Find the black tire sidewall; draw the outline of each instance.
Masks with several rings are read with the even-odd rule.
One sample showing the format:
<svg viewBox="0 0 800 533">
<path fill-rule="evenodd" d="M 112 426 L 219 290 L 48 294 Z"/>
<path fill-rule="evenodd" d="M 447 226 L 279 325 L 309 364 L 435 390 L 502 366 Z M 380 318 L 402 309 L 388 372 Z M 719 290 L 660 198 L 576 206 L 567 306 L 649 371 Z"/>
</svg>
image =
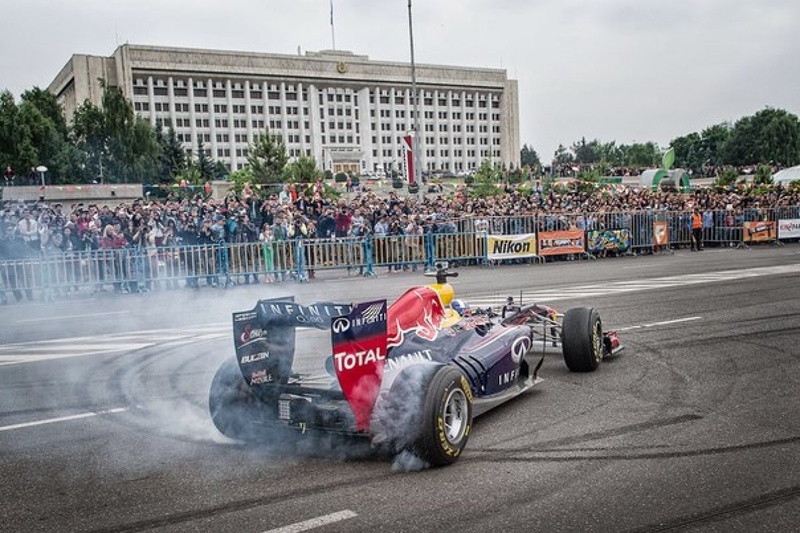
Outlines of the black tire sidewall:
<svg viewBox="0 0 800 533">
<path fill-rule="evenodd" d="M 562 323 L 562 346 L 565 363 L 571 372 L 591 372 L 597 369 L 602 358 L 602 323 L 599 315 L 595 309 L 582 307 L 568 310 Z"/>
<path fill-rule="evenodd" d="M 224 435 L 232 439 L 248 441 L 265 441 L 269 433 L 261 423 L 267 420 L 276 420 L 277 410 L 277 405 L 273 406 L 265 403 L 256 396 L 244 380 L 236 359 L 227 359 L 219 368 L 212 381 L 209 394 L 209 411 L 215 427 Z"/>
<path fill-rule="evenodd" d="M 451 464 L 457 460 L 466 446 L 471 431 L 472 419 L 472 392 L 467 380 L 461 372 L 454 368 L 448 366 L 440 369 L 433 378 L 428 389 L 423 410 L 423 426 L 417 446 L 418 451 L 423 458 L 433 466 L 439 466 Z M 467 401 L 466 427 L 457 442 L 450 442 L 445 432 L 444 417 L 447 399 L 451 392 L 456 389 L 461 390 Z"/>
</svg>

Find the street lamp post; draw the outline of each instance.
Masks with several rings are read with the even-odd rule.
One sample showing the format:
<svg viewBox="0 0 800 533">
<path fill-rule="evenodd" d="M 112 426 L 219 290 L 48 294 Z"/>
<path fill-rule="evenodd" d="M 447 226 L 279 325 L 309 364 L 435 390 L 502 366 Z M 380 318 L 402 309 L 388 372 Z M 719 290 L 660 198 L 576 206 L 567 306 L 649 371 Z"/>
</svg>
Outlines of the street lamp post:
<svg viewBox="0 0 800 533">
<path fill-rule="evenodd" d="M 412 0 L 408 0 L 408 13 L 409 25 L 412 84 L 413 111 L 414 115 L 414 134 L 412 137 L 412 143 L 413 179 L 418 188 L 418 202 L 422 205 L 424 194 L 422 184 L 420 183 L 419 154 L 420 139 L 421 135 L 419 125 L 418 90 L 417 90 L 413 32 L 412 13 Z"/>
<path fill-rule="evenodd" d="M 41 184 L 43 188 L 45 185 L 45 174 L 48 170 L 47 166 L 42 165 L 38 165 L 40 166 L 36 167 L 36 171 L 39 172 L 41 179 Z"/>
</svg>

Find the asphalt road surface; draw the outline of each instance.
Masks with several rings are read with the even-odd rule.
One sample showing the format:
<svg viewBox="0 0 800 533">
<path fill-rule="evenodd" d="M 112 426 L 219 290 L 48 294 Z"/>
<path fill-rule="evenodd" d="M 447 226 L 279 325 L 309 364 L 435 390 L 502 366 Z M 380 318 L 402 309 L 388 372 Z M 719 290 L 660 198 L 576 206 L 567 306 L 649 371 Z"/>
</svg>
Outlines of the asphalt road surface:
<svg viewBox="0 0 800 533">
<path fill-rule="evenodd" d="M 477 419 L 465 453 L 454 466 L 404 473 L 391 458 L 374 457 L 355 446 L 298 447 L 278 451 L 227 440 L 215 431 L 207 413 L 207 393 L 215 369 L 232 354 L 230 312 L 251 308 L 258 298 L 295 293 L 299 301 L 322 299 L 348 301 L 399 295 L 407 286 L 425 281 L 416 274 L 380 274 L 377 279 L 339 278 L 330 274 L 311 284 L 166 291 L 147 295 L 105 295 L 49 304 L 33 303 L 0 307 L 0 531 L 236 531 L 258 533 L 269 531 L 797 531 L 800 509 L 800 245 L 598 260 L 464 270 L 454 283 L 458 296 L 483 305 L 502 302 L 507 295 L 566 308 L 582 305 L 597 307 L 608 329 L 618 328 L 627 350 L 592 374 L 570 374 L 559 355 L 548 355 L 540 374 L 546 380 L 527 394 Z"/>
</svg>

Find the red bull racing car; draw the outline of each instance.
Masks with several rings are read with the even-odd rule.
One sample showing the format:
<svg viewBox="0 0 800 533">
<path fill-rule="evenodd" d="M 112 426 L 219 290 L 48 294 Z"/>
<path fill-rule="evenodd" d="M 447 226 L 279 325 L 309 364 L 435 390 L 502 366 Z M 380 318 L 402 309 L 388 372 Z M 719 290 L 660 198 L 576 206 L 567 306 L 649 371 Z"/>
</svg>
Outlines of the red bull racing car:
<svg viewBox="0 0 800 533">
<path fill-rule="evenodd" d="M 501 314 L 489 309 L 467 309 L 455 296 L 447 278 L 458 274 L 437 264 L 436 283 L 411 288 L 390 306 L 385 299 L 349 305 L 326 302 L 301 305 L 290 298 L 260 300 L 253 309 L 232 314 L 236 358 L 222 364 L 212 381 L 209 404 L 212 420 L 220 432 L 233 439 L 267 441 L 278 435 L 299 435 L 323 432 L 365 439 L 373 446 L 395 453 L 409 451 L 432 466 L 451 464 L 462 454 L 470 435 L 473 418 L 525 392 L 542 380 L 537 375 L 546 351 L 561 351 L 569 370 L 580 372 L 594 371 L 602 360 L 623 349 L 615 332 L 604 331 L 598 312 L 590 308 L 573 308 L 563 315 L 544 305 L 506 306 Z M 315 351 L 305 337 L 316 338 L 319 372 L 308 358 Z"/>
</svg>

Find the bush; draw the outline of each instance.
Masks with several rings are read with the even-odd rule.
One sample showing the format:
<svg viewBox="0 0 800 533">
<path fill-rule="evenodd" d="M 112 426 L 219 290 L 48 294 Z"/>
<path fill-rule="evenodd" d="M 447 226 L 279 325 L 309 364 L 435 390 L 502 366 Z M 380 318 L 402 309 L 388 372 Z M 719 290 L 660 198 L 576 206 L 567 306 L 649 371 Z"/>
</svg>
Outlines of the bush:
<svg viewBox="0 0 800 533">
<path fill-rule="evenodd" d="M 339 172 L 335 174 L 334 179 L 336 183 L 346 183 L 347 179 L 347 174 L 343 172 Z"/>
<path fill-rule="evenodd" d="M 729 167 L 725 168 L 721 175 L 716 178 L 715 185 L 718 189 L 726 189 L 732 185 L 737 181 L 739 175 L 737 169 Z"/>
<path fill-rule="evenodd" d="M 772 169 L 767 165 L 760 164 L 762 165 L 758 165 L 756 172 L 754 176 L 754 184 L 759 185 L 768 185 L 773 183 L 772 173 Z"/>
</svg>

